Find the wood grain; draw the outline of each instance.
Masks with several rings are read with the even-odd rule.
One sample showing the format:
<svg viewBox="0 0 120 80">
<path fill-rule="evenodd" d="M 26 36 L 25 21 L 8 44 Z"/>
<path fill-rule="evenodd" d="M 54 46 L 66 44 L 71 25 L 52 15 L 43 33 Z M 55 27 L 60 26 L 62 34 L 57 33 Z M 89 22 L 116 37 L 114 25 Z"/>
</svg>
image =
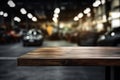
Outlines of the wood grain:
<svg viewBox="0 0 120 80">
<path fill-rule="evenodd" d="M 18 61 L 18 66 L 89 66 L 87 65 L 92 66 L 120 66 L 120 48 L 112 47 L 47 47 L 45 48 L 39 48 L 28 53 L 18 58 L 17 63 Z"/>
</svg>

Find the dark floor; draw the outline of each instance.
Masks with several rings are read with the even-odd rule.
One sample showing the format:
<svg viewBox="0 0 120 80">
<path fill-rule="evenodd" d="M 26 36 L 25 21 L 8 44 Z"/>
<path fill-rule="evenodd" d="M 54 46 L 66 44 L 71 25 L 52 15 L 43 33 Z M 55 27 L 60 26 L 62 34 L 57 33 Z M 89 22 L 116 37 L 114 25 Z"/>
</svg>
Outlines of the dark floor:
<svg viewBox="0 0 120 80">
<path fill-rule="evenodd" d="M 31 67 L 22 67 L 15 65 L 17 64 L 16 60 L 20 55 L 25 54 L 25 53 L 35 49 L 39 47 L 34 46 L 32 47 L 23 47 L 21 43 L 15 43 L 17 44 L 1 45 L 0 46 L 0 80 L 106 80 L 104 79 L 105 75 L 105 71 L 104 67 L 88 66 L 79 66 L 75 67 L 57 66 L 53 66 Z M 63 41 L 45 41 L 42 47 L 49 46 L 76 46 L 78 45 L 70 43 Z"/>
</svg>

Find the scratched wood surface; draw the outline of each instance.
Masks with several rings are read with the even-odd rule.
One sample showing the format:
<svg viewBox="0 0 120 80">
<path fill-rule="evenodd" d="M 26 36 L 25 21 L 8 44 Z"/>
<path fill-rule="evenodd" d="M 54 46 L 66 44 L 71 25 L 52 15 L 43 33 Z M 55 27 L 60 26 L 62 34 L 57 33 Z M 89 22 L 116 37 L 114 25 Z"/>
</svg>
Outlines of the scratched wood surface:
<svg viewBox="0 0 120 80">
<path fill-rule="evenodd" d="M 87 65 L 92 66 L 120 66 L 120 48 L 112 47 L 47 47 L 43 48 L 39 48 L 30 52 L 25 54 L 18 58 L 17 63 L 18 61 L 18 66 L 86 66 Z"/>
</svg>

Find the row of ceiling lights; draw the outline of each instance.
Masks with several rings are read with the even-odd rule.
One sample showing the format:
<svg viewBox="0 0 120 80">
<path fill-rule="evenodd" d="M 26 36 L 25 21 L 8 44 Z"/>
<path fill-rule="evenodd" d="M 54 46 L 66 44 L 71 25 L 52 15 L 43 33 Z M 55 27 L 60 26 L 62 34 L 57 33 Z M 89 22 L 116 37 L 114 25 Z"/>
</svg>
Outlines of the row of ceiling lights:
<svg viewBox="0 0 120 80">
<path fill-rule="evenodd" d="M 26 13 L 27 15 L 27 17 L 33 21 L 36 22 L 37 20 L 38 19 L 31 14 L 32 13 L 27 13 L 27 11 L 23 8 L 20 9 L 21 14 L 25 15 Z M 8 7 L 12 7 L 12 8 L 16 6 L 16 4 L 11 0 L 10 0 L 6 3 L 10 6 Z M 0 16 L 7 17 L 8 17 L 8 13 L 1 11 L 0 12 Z M 20 18 L 16 16 L 15 18 L 14 16 L 14 21 L 21 22 L 21 19 Z"/>
<path fill-rule="evenodd" d="M 20 10 L 21 14 L 26 15 L 27 14 L 27 17 L 33 21 L 36 22 L 37 20 L 38 19 L 31 14 L 32 13 L 28 13 L 27 12 L 25 8 L 21 8 Z M 16 16 L 15 18 L 14 16 L 14 19 L 15 21 L 20 22 L 22 20 L 20 18 Z"/>
<path fill-rule="evenodd" d="M 37 20 L 38 19 L 31 14 L 32 13 L 27 13 L 27 11 L 23 8 L 20 9 L 21 14 L 25 15 L 26 14 L 28 15 L 26 16 L 30 19 L 32 19 L 32 21 L 36 22 Z"/>
<path fill-rule="evenodd" d="M 60 8 L 56 8 L 54 11 L 54 12 L 52 20 L 56 23 L 58 22 L 59 15 L 60 11 Z"/>
<path fill-rule="evenodd" d="M 80 13 L 76 16 L 75 16 L 73 20 L 76 21 L 77 21 L 83 17 L 85 13 L 88 17 L 92 14 L 90 14 L 91 10 L 90 8 L 86 8 L 83 12 L 82 14 L 82 12 Z M 105 4 L 105 0 L 101 0 L 100 2 L 100 0 L 96 0 L 93 4 L 93 7 L 98 7 L 101 3 L 102 5 Z M 84 14 L 83 15 L 83 13 L 84 13 Z"/>
<path fill-rule="evenodd" d="M 98 7 L 101 3 L 102 5 L 105 4 L 105 3 L 107 1 L 103 0 L 99 1 L 101 0 L 97 0 L 93 3 L 93 7 Z"/>
<path fill-rule="evenodd" d="M 11 0 L 10 0 L 6 3 L 10 6 L 8 7 L 15 7 L 17 5 Z M 6 12 L 0 11 L 0 16 L 7 17 L 8 17 L 8 13 Z"/>
<path fill-rule="evenodd" d="M 83 13 L 81 12 L 78 15 L 74 17 L 74 21 L 77 21 L 80 19 L 84 16 L 84 14 L 87 14 L 88 17 L 91 15 L 90 13 L 91 12 L 91 9 L 90 8 L 87 8 L 83 11 Z M 83 13 L 85 13 L 83 14 Z"/>
<path fill-rule="evenodd" d="M 75 16 L 73 20 L 76 21 L 77 21 L 83 17 L 85 13 L 89 18 L 91 16 L 90 11 L 91 13 L 91 9 L 90 8 L 86 8 L 83 12 L 84 13 L 80 12 L 77 16 Z M 60 9 L 58 8 L 57 7 L 54 11 L 53 18 L 52 19 L 56 24 L 58 22 L 59 12 L 60 14 Z M 105 4 L 105 0 L 101 0 L 100 2 L 100 0 L 96 0 L 93 4 L 93 7 L 97 7 L 101 4 Z"/>
<path fill-rule="evenodd" d="M 0 16 L 7 17 L 8 17 L 8 13 L 1 11 L 0 12 Z"/>
<path fill-rule="evenodd" d="M 74 21 L 77 21 L 83 17 L 84 15 L 85 14 L 87 14 L 89 17 L 90 15 L 91 8 L 90 10 L 90 8 L 86 8 L 83 12 L 85 13 L 84 14 L 82 13 L 80 13 L 76 16 L 74 17 Z M 37 18 L 36 17 L 32 17 L 34 16 L 30 13 L 27 14 L 27 11 L 23 8 L 21 8 L 20 11 L 23 15 L 26 14 L 28 15 L 26 16 L 30 19 L 32 19 L 32 21 L 37 21 Z M 60 14 L 60 9 L 58 8 L 57 7 L 54 11 L 54 14 L 52 20 L 57 23 L 58 22 L 59 12 Z M 101 4 L 104 4 L 105 2 L 105 0 L 101 0 L 100 2 L 100 0 L 96 0 L 93 4 L 93 7 L 97 7 Z M 6 3 L 10 6 L 8 7 L 14 7 L 17 5 L 11 0 L 10 0 Z M 3 11 L 0 11 L 0 15 L 3 15 L 4 17 L 8 17 L 8 13 L 4 13 Z M 21 20 L 18 16 L 17 18 L 15 17 L 14 16 L 14 20 L 18 22 L 22 21 Z M 18 20 L 18 18 L 19 18 L 19 19 Z"/>
</svg>

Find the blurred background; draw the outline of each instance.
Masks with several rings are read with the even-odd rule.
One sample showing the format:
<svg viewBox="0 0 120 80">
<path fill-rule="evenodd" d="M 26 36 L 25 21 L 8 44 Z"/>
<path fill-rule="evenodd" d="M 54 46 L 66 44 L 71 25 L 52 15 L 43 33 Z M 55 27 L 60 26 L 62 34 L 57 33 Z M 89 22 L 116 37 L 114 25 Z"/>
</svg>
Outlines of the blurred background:
<svg viewBox="0 0 120 80">
<path fill-rule="evenodd" d="M 40 41 L 43 42 L 47 40 L 57 41 L 62 40 L 68 42 L 77 44 L 79 46 L 118 46 L 120 42 L 120 38 L 119 33 L 120 35 L 120 28 L 119 30 L 120 24 L 120 4 L 119 0 L 34 0 L 1 0 L 0 3 L 0 43 L 5 44 L 17 42 L 22 41 L 27 44 L 27 42 L 29 43 L 30 42 L 31 43 L 35 41 L 34 40 L 30 35 L 34 36 L 33 35 L 32 33 L 28 35 L 28 32 L 32 29 L 40 30 L 42 32 L 40 33 L 44 38 L 44 39 Z M 33 33 L 35 32 L 34 39 L 37 34 L 38 36 L 36 37 L 38 41 L 40 37 L 35 31 Z M 26 35 L 27 39 L 24 39 Z"/>
<path fill-rule="evenodd" d="M 0 80 L 41 80 L 39 79 L 46 80 L 80 80 L 104 80 L 104 67 L 69 67 L 71 68 L 65 67 L 40 67 L 42 68 L 34 67 L 20 67 L 16 66 L 16 58 L 26 53 L 39 47 L 58 46 L 74 46 L 112 46 L 119 47 L 120 45 L 120 0 L 0 0 Z M 75 74 L 81 75 L 83 75 L 79 77 Z"/>
</svg>

